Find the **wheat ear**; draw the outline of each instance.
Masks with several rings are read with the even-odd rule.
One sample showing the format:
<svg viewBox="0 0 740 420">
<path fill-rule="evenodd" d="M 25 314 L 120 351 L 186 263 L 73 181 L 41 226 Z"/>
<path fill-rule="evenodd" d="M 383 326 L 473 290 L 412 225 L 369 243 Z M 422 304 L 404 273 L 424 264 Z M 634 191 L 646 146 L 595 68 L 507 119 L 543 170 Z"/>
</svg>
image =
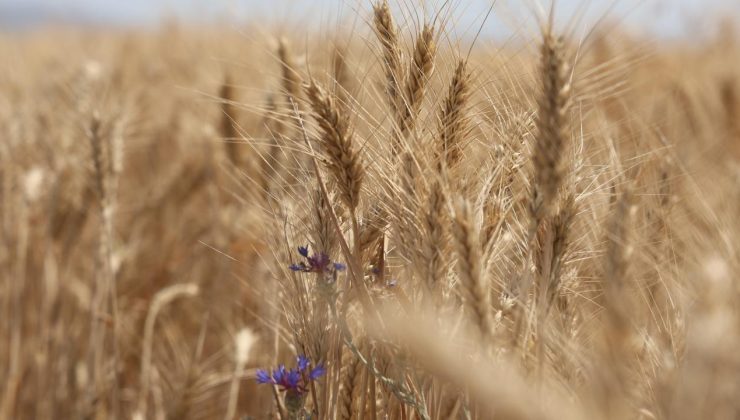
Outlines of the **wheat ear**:
<svg viewBox="0 0 740 420">
<path fill-rule="evenodd" d="M 538 102 L 538 109 L 536 121 L 537 131 L 532 159 L 534 166 L 534 182 L 532 188 L 532 200 L 530 209 L 533 219 L 539 223 L 549 212 L 556 199 L 558 191 L 564 178 L 563 157 L 568 137 L 568 113 L 571 93 L 570 70 L 565 58 L 564 46 L 562 38 L 556 38 L 549 30 L 545 33 L 541 49 L 541 92 Z"/>
<path fill-rule="evenodd" d="M 356 403 L 359 399 L 359 395 L 362 379 L 362 366 L 358 358 L 352 353 L 348 351 L 345 354 L 347 359 L 346 368 L 342 382 L 339 400 L 339 411 L 340 419 L 345 420 L 351 419 Z"/>
<path fill-rule="evenodd" d="M 428 82 L 434 70 L 434 61 L 436 53 L 436 43 L 434 39 L 434 28 L 426 24 L 416 39 L 413 58 L 408 71 L 406 83 L 404 87 L 403 105 L 401 118 L 398 122 L 399 133 L 403 137 L 413 130 L 424 96 Z"/>
<path fill-rule="evenodd" d="M 364 175 L 364 170 L 359 153 L 355 148 L 352 130 L 347 119 L 336 105 L 335 101 L 322 90 L 315 82 L 311 81 L 305 88 L 315 118 L 321 130 L 321 144 L 328 158 L 326 163 L 330 172 L 334 177 L 341 194 L 340 198 L 349 209 L 354 212 L 359 205 L 360 191 Z"/>
<path fill-rule="evenodd" d="M 386 82 L 386 91 L 390 108 L 394 119 L 399 120 L 401 117 L 400 109 L 402 101 L 401 82 L 403 78 L 402 57 L 400 45 L 396 26 L 386 0 L 374 5 L 374 26 L 376 35 L 381 44 Z"/>
<path fill-rule="evenodd" d="M 483 340 L 488 341 L 493 333 L 493 323 L 491 315 L 491 306 L 488 286 L 484 275 L 481 269 L 481 251 L 478 242 L 478 234 L 474 226 L 473 218 L 469 204 L 461 198 L 456 204 L 453 226 L 453 232 L 458 254 L 458 269 L 463 297 L 472 315 L 480 336 Z"/>
<path fill-rule="evenodd" d="M 440 180 L 435 180 L 431 186 L 426 205 L 423 209 L 423 214 L 421 218 L 423 233 L 421 244 L 421 251 L 423 256 L 426 287 L 426 292 L 433 297 L 437 295 L 445 275 L 446 265 L 445 251 L 447 240 L 447 222 L 445 209 L 446 199 Z"/>
<path fill-rule="evenodd" d="M 537 257 L 535 253 L 537 233 L 550 215 L 555 204 L 564 176 L 563 161 L 564 149 L 568 144 L 568 111 L 571 89 L 569 65 L 565 62 L 565 50 L 562 38 L 557 38 L 552 34 L 552 30 L 549 26 L 544 33 L 540 53 L 540 75 L 541 91 L 539 95 L 534 149 L 532 154 L 533 174 L 529 207 L 530 218 L 527 239 L 527 254 L 524 259 L 523 280 L 520 285 L 519 293 L 522 300 L 526 299 L 533 281 L 533 277 L 529 269 L 530 260 Z M 525 318 L 520 306 L 517 318 L 517 336 L 524 325 Z M 527 329 L 522 338 L 527 341 L 532 320 L 529 316 L 526 323 Z"/>
<path fill-rule="evenodd" d="M 102 122 L 98 114 L 94 112 L 87 132 L 91 148 L 95 179 L 95 186 L 98 197 L 98 207 L 101 226 L 98 241 L 98 259 L 100 266 L 102 281 L 95 284 L 95 296 L 92 310 L 93 318 L 91 337 L 94 355 L 93 364 L 95 375 L 95 385 L 98 391 L 104 387 L 103 383 L 105 374 L 104 363 L 105 341 L 106 333 L 100 317 L 110 311 L 112 322 L 112 354 L 113 368 L 118 369 L 119 358 L 117 342 L 118 326 L 119 319 L 118 314 L 117 290 L 113 265 L 113 220 L 115 209 L 115 189 L 117 174 L 115 162 L 120 157 L 114 156 L 115 152 L 110 136 L 104 135 Z M 119 388 L 117 377 L 113 384 L 112 392 L 113 396 L 113 411 L 117 414 L 119 408 L 117 395 Z"/>
<path fill-rule="evenodd" d="M 542 310 L 541 316 L 545 317 L 556 297 L 561 287 L 561 271 L 567 253 L 571 235 L 571 228 L 576 211 L 575 198 L 571 193 L 563 202 L 559 211 L 545 225 L 544 234 L 540 241 L 540 247 L 536 265 L 540 276 L 540 306 Z"/>
<path fill-rule="evenodd" d="M 467 129 L 466 125 L 467 121 L 465 113 L 469 97 L 469 80 L 470 76 L 467 70 L 467 64 L 465 60 L 460 60 L 456 68 L 448 89 L 448 92 L 439 115 L 439 146 L 441 149 L 438 153 L 438 163 L 444 162 L 448 168 L 452 168 L 460 160 L 464 138 L 467 133 Z"/>
</svg>

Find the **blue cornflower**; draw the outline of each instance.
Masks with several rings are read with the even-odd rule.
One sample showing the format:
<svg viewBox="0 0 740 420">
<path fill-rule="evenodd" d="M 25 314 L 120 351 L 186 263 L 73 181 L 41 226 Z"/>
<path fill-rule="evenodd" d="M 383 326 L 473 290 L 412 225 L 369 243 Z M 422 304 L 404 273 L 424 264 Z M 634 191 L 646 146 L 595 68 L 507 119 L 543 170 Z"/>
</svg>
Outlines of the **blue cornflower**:
<svg viewBox="0 0 740 420">
<path fill-rule="evenodd" d="M 307 258 L 308 258 L 308 246 L 302 247 L 304 246 L 299 246 L 298 249 L 299 254 L 304 257 Z"/>
<path fill-rule="evenodd" d="M 299 254 L 307 260 L 295 263 L 289 265 L 290 270 L 298 272 L 309 272 L 327 274 L 332 274 L 346 269 L 346 265 L 338 262 L 332 262 L 331 258 L 326 253 L 314 253 L 313 255 L 309 255 L 308 246 L 299 246 L 298 249 Z"/>
<path fill-rule="evenodd" d="M 307 270 L 305 263 L 301 262 L 302 263 L 294 264 L 290 264 L 289 267 L 290 270 L 298 272 L 299 271 L 309 271 L 311 270 Z"/>
<path fill-rule="evenodd" d="M 307 357 L 303 355 L 299 355 L 297 358 L 297 364 L 298 370 L 303 371 L 307 368 L 310 362 L 308 358 Z"/>
<path fill-rule="evenodd" d="M 262 369 L 258 369 L 256 373 L 256 379 L 259 384 L 272 383 L 272 379 L 270 375 L 266 370 Z"/>
<path fill-rule="evenodd" d="M 324 375 L 326 373 L 326 369 L 324 368 L 323 364 L 319 363 L 314 369 L 312 369 L 308 376 L 311 381 L 315 380 L 320 377 Z"/>
<path fill-rule="evenodd" d="M 257 370 L 256 375 L 257 384 L 270 384 L 279 386 L 283 392 L 287 392 L 292 395 L 302 396 L 307 390 L 308 383 L 316 380 L 327 372 L 322 364 L 319 364 L 314 368 L 307 372 L 310 362 L 309 358 L 303 355 L 297 356 L 297 367 L 292 369 L 288 369 L 282 364 L 272 371 L 271 375 L 267 370 L 261 369 Z"/>
</svg>

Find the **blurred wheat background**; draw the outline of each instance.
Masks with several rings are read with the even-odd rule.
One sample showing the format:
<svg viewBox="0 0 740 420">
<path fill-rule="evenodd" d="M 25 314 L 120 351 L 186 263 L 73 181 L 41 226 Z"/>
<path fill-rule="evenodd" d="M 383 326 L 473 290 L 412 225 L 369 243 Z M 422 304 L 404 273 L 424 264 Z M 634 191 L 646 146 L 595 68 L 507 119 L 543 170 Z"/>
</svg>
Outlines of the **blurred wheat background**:
<svg viewBox="0 0 740 420">
<path fill-rule="evenodd" d="M 662 419 L 740 419 L 740 239 L 740 48 L 732 19 L 708 19 L 710 31 L 631 31 L 623 14 L 603 9 L 594 21 L 579 18 L 587 2 L 551 19 L 552 4 L 465 12 L 466 2 L 367 1 L 339 3 L 345 12 L 332 20 L 223 21 L 221 26 L 171 19 L 149 26 L 69 25 L 11 25 L 0 36 L 0 409 L 0 419 Z"/>
</svg>

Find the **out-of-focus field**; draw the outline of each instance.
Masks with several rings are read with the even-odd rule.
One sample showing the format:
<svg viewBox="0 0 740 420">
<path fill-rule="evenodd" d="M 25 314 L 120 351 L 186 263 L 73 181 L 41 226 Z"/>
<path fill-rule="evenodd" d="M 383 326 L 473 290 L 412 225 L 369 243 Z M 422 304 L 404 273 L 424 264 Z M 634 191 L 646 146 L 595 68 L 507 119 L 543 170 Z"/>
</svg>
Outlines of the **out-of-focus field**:
<svg viewBox="0 0 740 420">
<path fill-rule="evenodd" d="M 275 34 L 170 25 L 155 31 L 123 32 L 54 30 L 2 35 L 0 46 L 0 419 L 276 417 L 292 418 L 286 392 L 254 383 L 255 371 L 304 354 L 328 368 L 295 414 L 320 418 L 666 418 L 736 418 L 740 413 L 740 326 L 738 277 L 740 254 L 740 48 L 730 31 L 709 42 L 652 42 L 598 30 L 577 50 L 578 38 L 565 43 L 568 106 L 545 98 L 538 32 L 526 43 L 479 40 L 471 50 L 467 94 L 459 108 L 465 127 L 455 134 L 457 158 L 436 164 L 450 79 L 471 44 L 446 37 L 445 28 L 435 27 L 436 57 L 407 130 L 388 107 L 383 45 L 373 31 L 373 11 L 368 10 L 360 34 Z M 323 123 L 352 122 L 353 143 L 339 163 L 358 158 L 363 174 L 358 205 L 350 203 L 340 175 L 354 174 L 336 166 L 320 115 L 301 84 L 314 78 L 324 89 L 340 118 Z M 320 274 L 290 272 L 287 265 L 302 260 L 295 247 L 305 245 L 349 266 L 324 293 Z M 564 176 L 555 188 L 559 198 L 537 212 L 533 192 L 552 158 Z M 418 25 L 408 21 L 398 30 L 406 81 L 413 78 Z M 547 108 L 567 123 L 548 132 Z M 349 246 L 340 248 L 331 213 Z M 548 146 L 547 134 L 565 138 L 561 146 Z M 560 157 L 536 159 L 543 146 Z M 317 182 L 312 157 L 316 155 L 323 181 Z M 352 270 L 366 285 L 349 284 Z M 359 351 L 346 344 L 350 328 Z M 436 315 L 417 318 L 429 304 Z M 361 353 L 374 363 L 358 362 Z"/>
</svg>

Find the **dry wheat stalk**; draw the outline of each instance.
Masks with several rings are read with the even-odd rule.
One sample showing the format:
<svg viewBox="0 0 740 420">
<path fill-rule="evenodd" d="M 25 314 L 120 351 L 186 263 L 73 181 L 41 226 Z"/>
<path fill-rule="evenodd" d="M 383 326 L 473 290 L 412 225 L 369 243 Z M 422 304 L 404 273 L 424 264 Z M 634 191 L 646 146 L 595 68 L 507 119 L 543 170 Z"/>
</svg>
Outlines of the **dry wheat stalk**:
<svg viewBox="0 0 740 420">
<path fill-rule="evenodd" d="M 614 336 L 624 336 L 630 327 L 629 322 L 629 306 L 626 299 L 628 281 L 627 279 L 629 263 L 632 252 L 632 245 L 630 237 L 631 223 L 636 211 L 630 186 L 617 199 L 615 211 L 608 225 L 606 258 L 604 270 L 604 304 L 606 308 L 606 315 Z"/>
<path fill-rule="evenodd" d="M 391 239 L 399 245 L 399 250 L 406 259 L 413 260 L 419 248 L 418 244 L 421 237 L 418 220 L 420 201 L 424 198 L 419 196 L 420 192 L 418 175 L 420 172 L 414 157 L 410 151 L 406 150 L 401 153 L 398 160 L 400 167 L 396 177 L 398 186 L 394 186 L 393 197 L 390 201 L 391 208 L 388 212 L 392 220 L 393 233 Z"/>
<path fill-rule="evenodd" d="M 236 111 L 233 104 L 235 100 L 235 92 L 228 72 L 224 78 L 219 94 L 221 101 L 221 110 L 220 133 L 221 139 L 224 143 L 227 155 L 232 164 L 239 166 L 242 164 L 238 145 L 238 133 L 236 127 Z"/>
<path fill-rule="evenodd" d="M 235 352 L 234 357 L 235 363 L 233 376 L 230 384 L 226 415 L 224 416 L 224 420 L 232 420 L 236 413 L 241 375 L 248 360 L 250 352 L 256 341 L 256 337 L 252 331 L 248 328 L 243 328 L 235 335 Z"/>
<path fill-rule="evenodd" d="M 305 154 L 297 153 L 288 153 L 288 151 L 296 146 L 295 142 L 299 140 L 300 136 L 299 130 L 300 122 L 304 117 L 302 107 L 303 105 L 301 91 L 302 78 L 298 72 L 288 44 L 286 40 L 280 38 L 278 48 L 278 55 L 282 75 L 281 84 L 282 93 L 286 100 L 279 108 L 278 118 L 283 119 L 283 138 L 275 137 L 283 156 L 283 178 L 282 189 L 295 193 L 295 186 L 303 176 L 303 170 L 306 158 Z"/>
<path fill-rule="evenodd" d="M 148 310 L 144 328 L 144 336 L 142 344 L 142 356 L 140 378 L 140 387 L 138 391 L 136 410 L 133 417 L 136 419 L 143 419 L 147 417 L 147 403 L 149 396 L 150 381 L 152 373 L 152 347 L 154 336 L 155 323 L 158 315 L 161 310 L 176 299 L 180 297 L 193 297 L 198 295 L 199 291 L 199 287 L 194 284 L 177 284 L 159 291 L 154 297 Z"/>
<path fill-rule="evenodd" d="M 350 105 L 353 89 L 351 75 L 351 71 L 348 66 L 346 59 L 348 52 L 346 48 L 335 47 L 332 54 L 332 70 L 334 93 L 338 100 L 337 99 L 338 106 L 347 109 Z"/>
<path fill-rule="evenodd" d="M 634 335 L 632 329 L 633 309 L 632 298 L 629 292 L 628 271 L 632 252 L 631 229 L 636 210 L 633 201 L 632 185 L 628 185 L 616 201 L 614 211 L 607 225 L 607 246 L 604 267 L 603 289 L 604 321 L 602 349 L 604 362 L 612 368 L 595 374 L 598 381 L 597 396 L 601 409 L 608 417 L 622 418 L 627 414 L 625 402 L 634 387 L 630 364 L 635 363 Z"/>
<path fill-rule="evenodd" d="M 461 409 L 462 402 L 460 397 L 461 396 L 453 392 L 452 395 L 444 395 L 440 409 L 440 414 L 438 418 L 441 420 L 454 420 L 459 418 L 459 414 L 458 414 Z"/>
<path fill-rule="evenodd" d="M 261 162 L 261 184 L 264 194 L 264 198 L 269 197 L 271 192 L 273 192 L 282 174 L 284 160 L 281 157 L 283 153 L 281 146 L 287 131 L 287 127 L 282 115 L 280 115 L 278 107 L 275 102 L 274 95 L 270 95 L 267 100 L 264 122 L 265 129 L 269 142 L 265 156 Z"/>
<path fill-rule="evenodd" d="M 286 97 L 286 103 L 289 109 L 291 109 L 294 102 L 298 106 L 301 90 L 301 78 L 296 69 L 287 41 L 280 38 L 278 46 L 278 56 L 282 73 L 282 85 L 283 93 Z"/>
<path fill-rule="evenodd" d="M 209 317 L 207 315 L 203 320 L 193 353 L 189 361 L 185 377 L 180 386 L 176 396 L 168 412 L 169 416 L 173 418 L 187 419 L 191 418 L 190 415 L 192 409 L 201 392 L 198 388 L 198 381 L 202 378 L 203 370 L 199 363 L 203 353 L 204 348 Z"/>
</svg>

